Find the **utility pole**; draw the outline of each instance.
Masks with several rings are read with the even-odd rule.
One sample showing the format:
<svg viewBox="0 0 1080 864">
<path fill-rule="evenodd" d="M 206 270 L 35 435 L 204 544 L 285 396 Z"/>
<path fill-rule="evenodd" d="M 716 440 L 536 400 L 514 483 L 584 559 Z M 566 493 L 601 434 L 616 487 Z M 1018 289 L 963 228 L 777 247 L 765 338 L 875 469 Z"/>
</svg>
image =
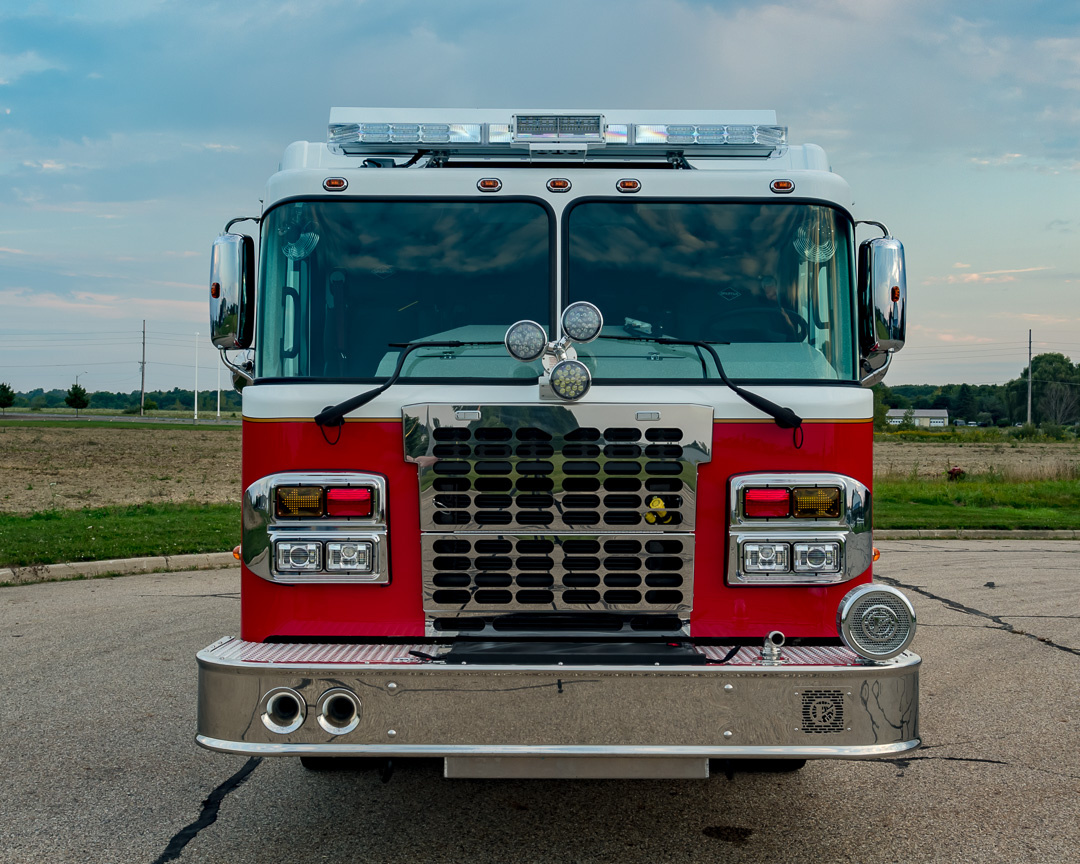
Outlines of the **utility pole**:
<svg viewBox="0 0 1080 864">
<path fill-rule="evenodd" d="M 140 364 L 141 368 L 141 382 L 140 405 L 140 416 L 144 416 L 145 390 L 145 370 L 146 362 L 145 358 L 146 350 L 146 322 L 143 318 L 142 327 L 142 360 Z"/>
<path fill-rule="evenodd" d="M 197 423 L 198 415 L 198 357 L 199 333 L 196 331 L 195 338 L 195 368 L 194 399 L 194 403 L 193 423 Z"/>
<path fill-rule="evenodd" d="M 1029 328 L 1028 375 L 1027 410 L 1027 424 L 1032 424 L 1032 332 Z"/>
</svg>

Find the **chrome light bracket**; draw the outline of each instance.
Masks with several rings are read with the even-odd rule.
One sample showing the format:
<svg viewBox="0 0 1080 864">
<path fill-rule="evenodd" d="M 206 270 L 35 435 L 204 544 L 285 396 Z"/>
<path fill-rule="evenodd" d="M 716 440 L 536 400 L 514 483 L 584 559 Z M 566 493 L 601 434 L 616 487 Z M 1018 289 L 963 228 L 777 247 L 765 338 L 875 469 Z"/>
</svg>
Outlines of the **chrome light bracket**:
<svg viewBox="0 0 1080 864">
<path fill-rule="evenodd" d="M 873 556 L 871 506 L 871 493 L 865 485 L 845 475 L 830 473 L 771 473 L 740 475 L 731 479 L 729 505 L 729 543 L 726 581 L 733 586 L 778 585 L 816 585 L 841 583 L 862 575 L 872 564 Z M 743 491 L 748 487 L 768 487 L 791 488 L 809 486 L 841 488 L 842 507 L 837 518 L 786 518 L 755 519 L 746 516 L 742 508 Z M 839 543 L 839 568 L 832 572 L 794 570 L 794 554 L 789 555 L 789 569 L 785 572 L 748 572 L 744 564 L 744 544 L 760 542 L 788 543 L 793 552 L 795 543 Z"/>
<path fill-rule="evenodd" d="M 241 556 L 243 563 L 258 576 L 269 581 L 285 584 L 389 584 L 390 580 L 387 549 L 386 480 L 380 475 L 358 472 L 286 472 L 268 475 L 254 482 L 244 491 L 243 506 Z M 372 513 L 370 517 L 348 517 L 287 518 L 277 516 L 275 509 L 275 491 L 278 486 L 366 487 L 373 490 Z M 275 559 L 278 542 L 321 543 L 324 549 L 319 570 L 280 570 Z M 370 543 L 369 569 L 363 571 L 329 570 L 325 544 L 342 542 Z"/>
</svg>

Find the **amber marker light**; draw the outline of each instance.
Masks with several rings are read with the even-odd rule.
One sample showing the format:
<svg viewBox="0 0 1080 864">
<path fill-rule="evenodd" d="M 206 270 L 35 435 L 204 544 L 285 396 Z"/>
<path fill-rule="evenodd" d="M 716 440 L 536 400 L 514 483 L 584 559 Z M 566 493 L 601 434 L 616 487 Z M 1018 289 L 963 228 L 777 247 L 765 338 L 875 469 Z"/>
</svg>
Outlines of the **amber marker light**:
<svg viewBox="0 0 1080 864">
<path fill-rule="evenodd" d="M 239 544 L 233 548 L 232 553 L 234 559 L 239 560 L 241 559 L 241 548 Z"/>
<path fill-rule="evenodd" d="M 900 290 L 899 286 L 893 286 L 891 289 L 891 298 L 892 302 L 898 302 L 900 298 Z"/>
<path fill-rule="evenodd" d="M 834 487 L 802 487 L 793 489 L 794 506 L 793 512 L 794 518 L 838 518 L 841 514 L 841 489 Z"/>
<path fill-rule="evenodd" d="M 350 488 L 329 488 L 326 492 L 326 505 L 327 515 L 331 517 L 371 517 L 373 510 L 373 499 L 372 490 L 368 488 L 348 487 Z"/>
<path fill-rule="evenodd" d="M 790 491 L 785 488 L 747 488 L 744 493 L 744 512 L 747 518 L 787 518 L 790 513 Z"/>
<path fill-rule="evenodd" d="M 501 180 L 494 178 L 485 178 L 478 181 L 477 186 L 480 191 L 485 192 L 497 192 L 502 188 L 502 184 Z"/>
<path fill-rule="evenodd" d="M 547 182 L 547 189 L 552 192 L 566 192 L 570 190 L 571 186 L 571 180 L 560 178 L 555 179 L 552 179 Z"/>
<path fill-rule="evenodd" d="M 347 188 L 348 184 L 346 178 L 336 177 L 324 179 L 323 186 L 325 190 L 332 191 L 341 191 Z"/>
<path fill-rule="evenodd" d="M 876 562 L 880 559 L 880 555 L 881 555 L 880 551 L 877 547 L 873 547 L 873 551 L 872 560 Z"/>
<path fill-rule="evenodd" d="M 219 282 L 213 282 L 210 287 L 210 293 L 212 298 L 217 299 L 220 297 L 221 289 Z"/>
<path fill-rule="evenodd" d="M 277 488 L 275 493 L 276 513 L 278 517 L 287 518 L 315 518 L 323 516 L 325 512 L 324 493 L 322 487 L 305 487 L 283 486 Z"/>
<path fill-rule="evenodd" d="M 633 179 L 622 179 L 617 182 L 617 191 L 624 193 L 635 193 L 641 190 L 641 184 L 639 180 Z"/>
<path fill-rule="evenodd" d="M 776 179 L 771 182 L 770 187 L 774 193 L 782 194 L 791 193 L 794 189 L 794 185 L 793 181 L 785 179 Z"/>
</svg>

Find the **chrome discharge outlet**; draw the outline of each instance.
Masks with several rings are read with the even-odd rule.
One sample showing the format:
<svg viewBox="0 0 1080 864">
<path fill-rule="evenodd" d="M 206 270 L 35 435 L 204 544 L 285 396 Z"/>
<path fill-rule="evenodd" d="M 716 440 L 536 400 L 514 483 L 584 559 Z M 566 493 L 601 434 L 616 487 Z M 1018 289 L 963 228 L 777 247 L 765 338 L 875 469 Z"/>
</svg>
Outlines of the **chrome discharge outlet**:
<svg viewBox="0 0 1080 864">
<path fill-rule="evenodd" d="M 781 649 L 785 642 L 785 635 L 780 631 L 771 631 L 765 639 L 761 654 L 762 661 L 768 663 L 778 663 L 782 661 L 782 656 Z"/>
<path fill-rule="evenodd" d="M 282 687 L 273 689 L 265 694 L 262 700 L 263 711 L 260 717 L 265 727 L 271 731 L 280 734 L 287 734 L 295 731 L 303 725 L 306 717 L 306 707 L 304 699 L 296 691 L 289 688 Z"/>
<path fill-rule="evenodd" d="M 319 700 L 317 720 L 323 730 L 334 735 L 341 735 L 352 731 L 359 725 L 361 714 L 361 705 L 359 699 L 349 690 L 342 688 L 335 688 L 325 692 Z"/>
</svg>

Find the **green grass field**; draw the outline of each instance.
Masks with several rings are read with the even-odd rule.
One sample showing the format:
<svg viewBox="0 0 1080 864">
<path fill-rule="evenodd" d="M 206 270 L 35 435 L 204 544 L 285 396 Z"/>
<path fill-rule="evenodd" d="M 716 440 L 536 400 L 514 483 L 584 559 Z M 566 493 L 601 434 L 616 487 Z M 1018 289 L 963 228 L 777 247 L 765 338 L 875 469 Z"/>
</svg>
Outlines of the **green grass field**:
<svg viewBox="0 0 1080 864">
<path fill-rule="evenodd" d="M 240 505 L 146 504 L 123 507 L 47 511 L 31 514 L 0 514 L 0 567 L 24 566 L 53 563 L 228 551 L 240 542 Z"/>
<path fill-rule="evenodd" d="M 874 485 L 874 526 L 879 529 L 1080 529 L 1080 481 L 1068 479 L 1050 480 L 1006 481 L 995 475 L 969 476 L 959 481 L 916 479 L 877 479 Z"/>
</svg>

